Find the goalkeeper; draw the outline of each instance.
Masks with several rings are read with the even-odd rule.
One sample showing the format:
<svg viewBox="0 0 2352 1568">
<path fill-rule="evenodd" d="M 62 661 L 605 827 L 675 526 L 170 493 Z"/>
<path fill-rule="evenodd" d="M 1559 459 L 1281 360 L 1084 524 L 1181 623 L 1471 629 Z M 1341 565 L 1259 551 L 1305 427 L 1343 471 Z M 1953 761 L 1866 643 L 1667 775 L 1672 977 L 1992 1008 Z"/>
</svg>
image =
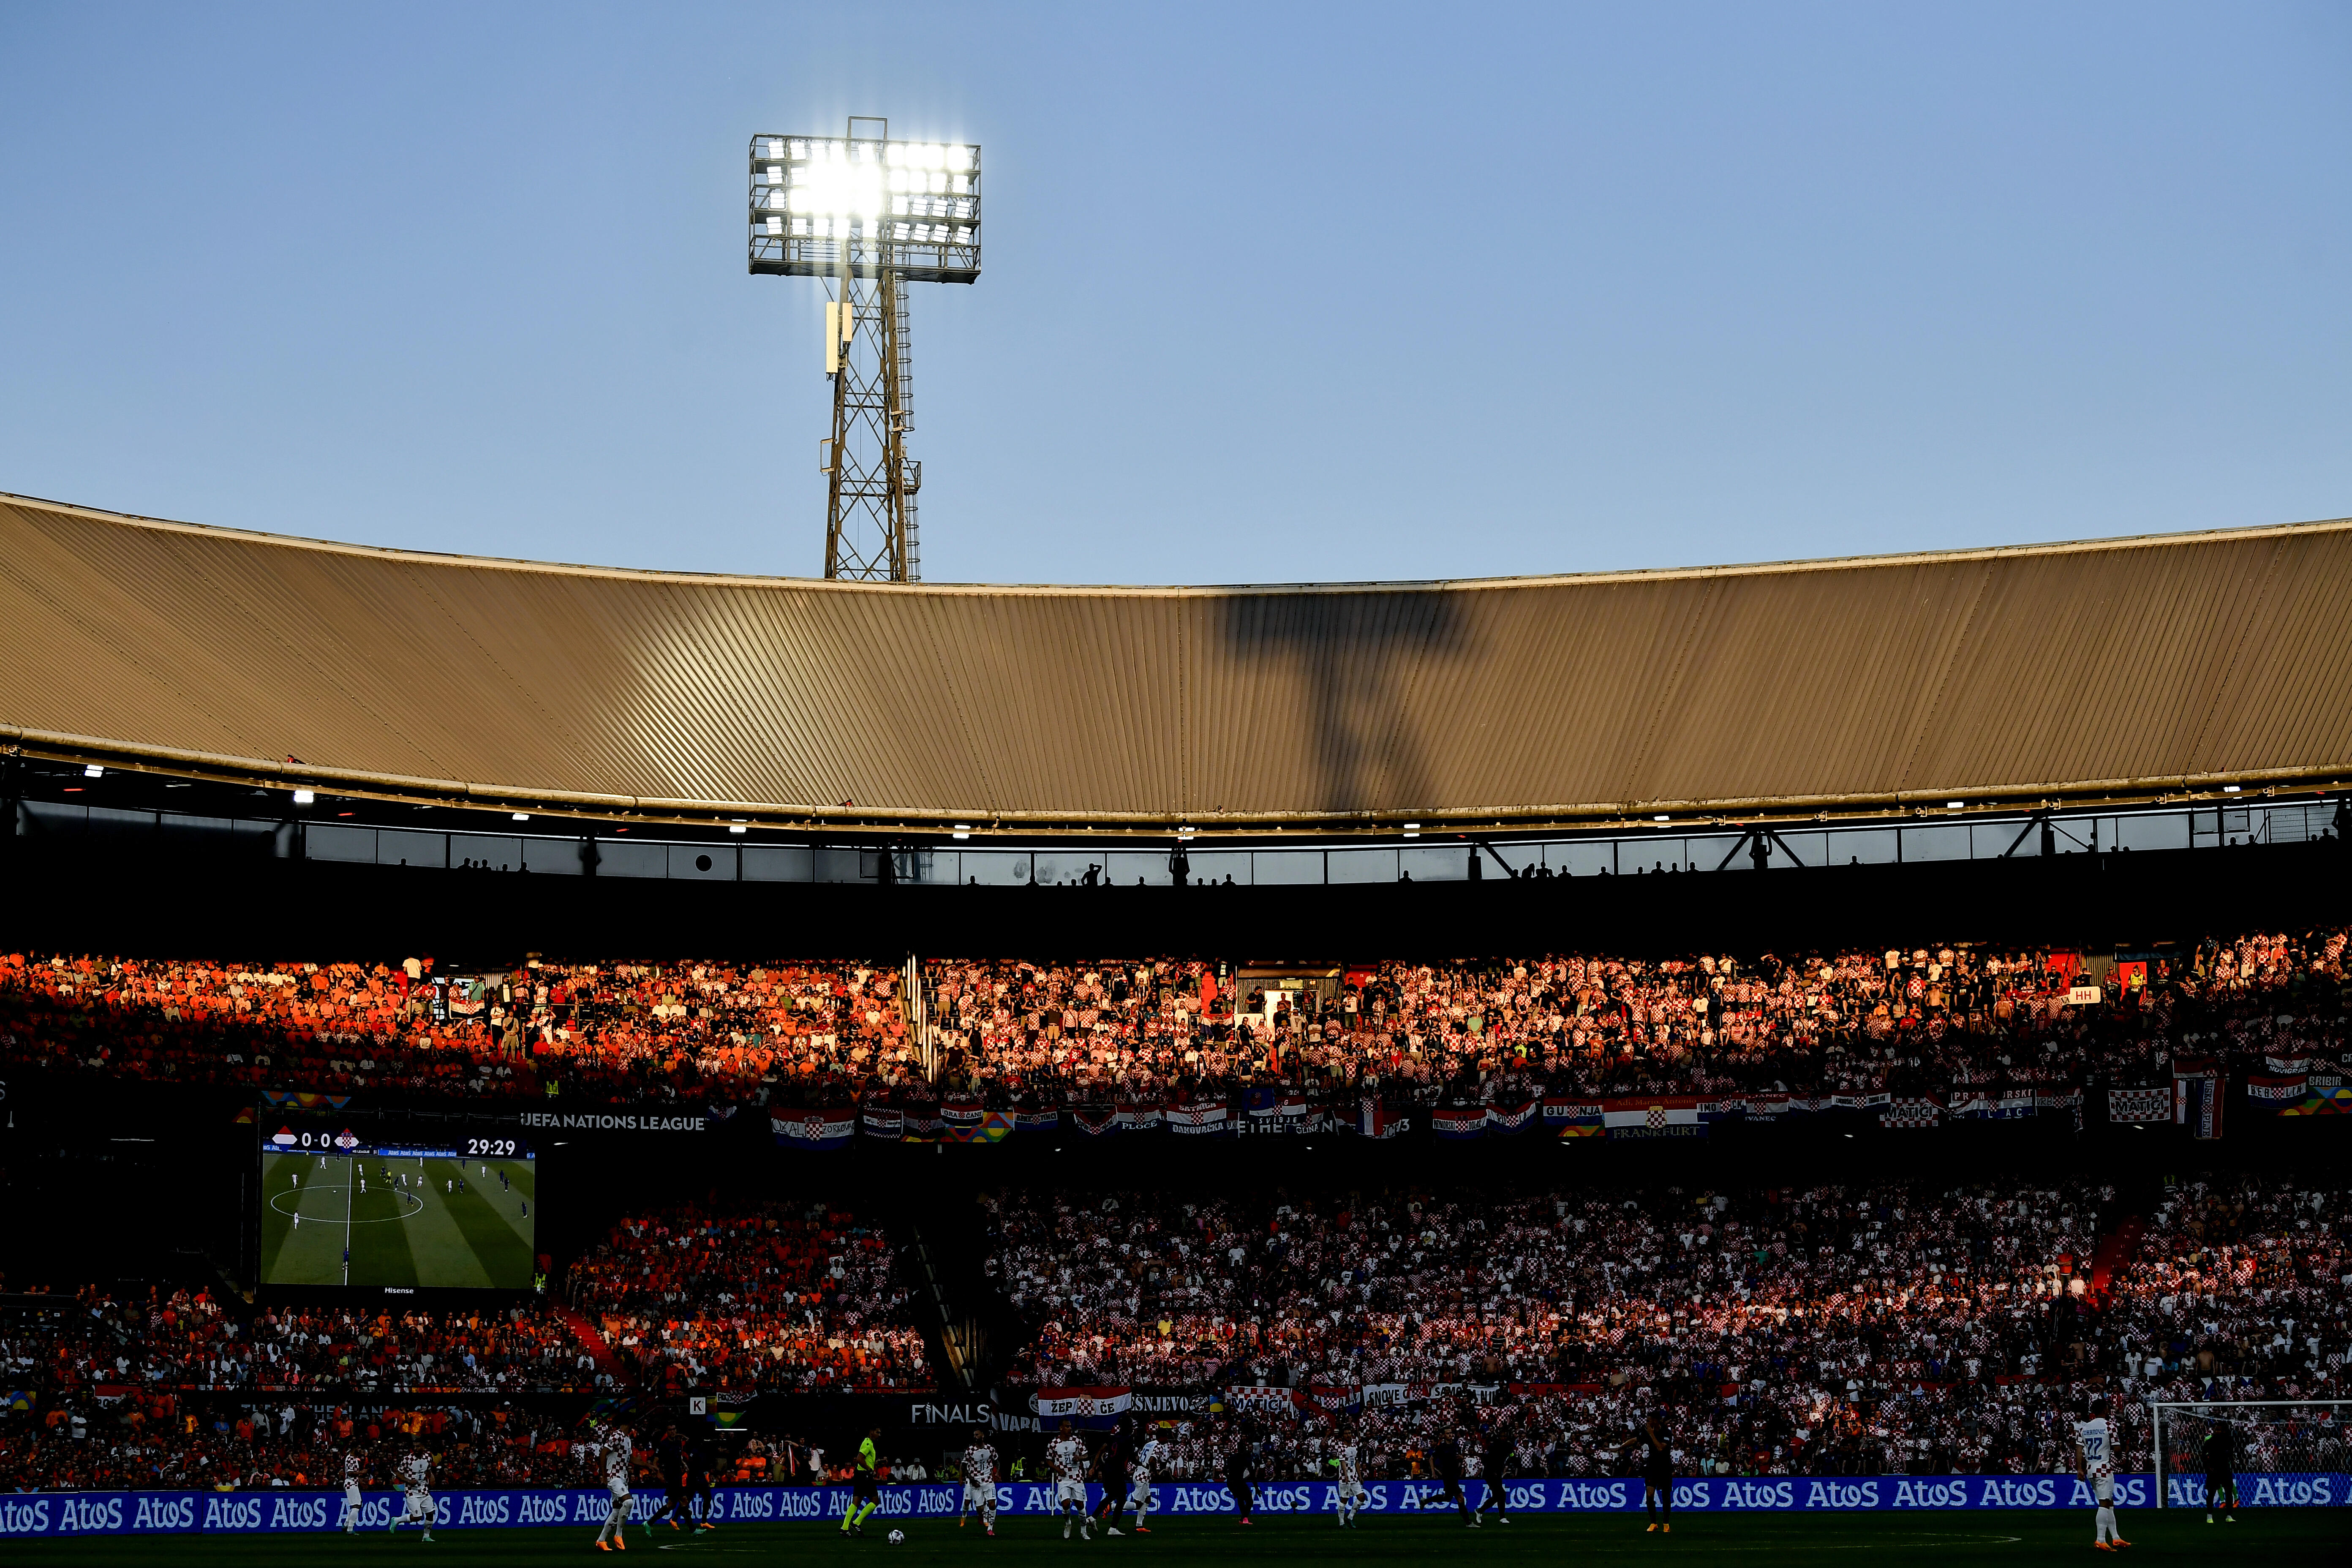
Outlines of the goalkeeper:
<svg viewBox="0 0 2352 1568">
<path fill-rule="evenodd" d="M 2214 1523 L 2216 1509 L 2221 1509 L 2227 1522 L 2234 1522 L 2238 1498 L 2234 1477 L 2236 1437 L 2234 1426 L 2225 1420 L 2216 1423 L 2204 1437 L 2202 1445 L 2207 1506 L 2206 1523 Z"/>
</svg>

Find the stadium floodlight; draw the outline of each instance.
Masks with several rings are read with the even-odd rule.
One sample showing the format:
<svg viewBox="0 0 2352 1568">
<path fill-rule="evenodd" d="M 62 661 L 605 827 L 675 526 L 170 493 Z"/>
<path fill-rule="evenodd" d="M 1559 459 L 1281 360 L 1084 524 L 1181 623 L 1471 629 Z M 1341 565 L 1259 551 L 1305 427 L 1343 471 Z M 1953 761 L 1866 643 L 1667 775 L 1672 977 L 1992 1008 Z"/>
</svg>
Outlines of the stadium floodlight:
<svg viewBox="0 0 2352 1568">
<path fill-rule="evenodd" d="M 750 151 L 749 269 L 752 274 L 816 277 L 829 280 L 824 365 L 834 384 L 833 434 L 824 447 L 828 488 L 825 577 L 910 582 L 919 578 L 919 540 L 915 510 L 922 469 L 905 452 L 911 419 L 907 282 L 974 282 L 980 272 L 980 148 L 968 143 L 890 139 L 884 120 L 852 118 L 841 138 L 767 134 L 752 137 Z"/>
<path fill-rule="evenodd" d="M 2222 785 L 2223 794 L 2234 794 L 2241 793 L 2242 787 L 2235 783 Z"/>
<path fill-rule="evenodd" d="M 315 804 L 316 799 L 315 791 L 309 789 L 295 789 L 291 795 L 292 804 L 299 806 L 310 805 Z"/>
</svg>

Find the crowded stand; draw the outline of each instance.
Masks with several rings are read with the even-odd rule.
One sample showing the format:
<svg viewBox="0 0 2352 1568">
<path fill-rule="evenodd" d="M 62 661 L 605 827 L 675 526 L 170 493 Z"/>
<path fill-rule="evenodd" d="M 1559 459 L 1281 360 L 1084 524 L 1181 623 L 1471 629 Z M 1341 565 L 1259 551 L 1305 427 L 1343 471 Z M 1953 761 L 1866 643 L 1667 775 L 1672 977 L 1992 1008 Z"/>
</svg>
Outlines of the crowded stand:
<svg viewBox="0 0 2352 1568">
<path fill-rule="evenodd" d="M 923 965 L 924 1007 L 911 1007 L 899 970 L 849 963 L 528 964 L 493 973 L 436 975 L 430 962 L 247 964 L 0 954 L 0 1049 L 14 1065 L 124 1079 L 470 1100 L 504 1097 L 809 1105 L 928 1088 L 916 1013 L 929 1018 L 946 1089 L 1008 1107 L 1025 1101 L 1160 1101 L 1265 1083 L 1430 1100 L 1447 1094 L 1896 1094 L 2081 1083 L 2159 1084 L 2177 1056 L 2209 1058 L 2242 1074 L 2287 1058 L 2337 1070 L 2345 1042 L 2344 931 L 2255 933 L 2098 965 L 2097 1005 L 2083 1005 L 2083 954 L 1970 943 L 1746 958 L 1704 953 L 1664 959 L 1581 954 L 1443 963 L 1382 962 L 1340 969 L 1328 986 L 1240 990 L 1230 971 L 1198 960 L 1066 964 L 932 961 Z"/>
<path fill-rule="evenodd" d="M 62 1318 L 45 1316 L 0 1344 L 21 1373 L 56 1388 L 189 1391 L 254 1391 L 291 1394 L 551 1392 L 596 1387 L 593 1364 L 564 1325 L 536 1306 L 436 1310 L 410 1307 L 273 1303 L 243 1317 L 228 1312 L 214 1291 L 151 1291 L 145 1300 L 122 1300 L 93 1288 L 74 1298 L 77 1310 Z"/>
<path fill-rule="evenodd" d="M 349 1427 L 354 1407 L 370 1443 L 421 1437 L 441 1455 L 445 1479 L 577 1485 L 583 1476 L 564 1458 L 572 1435 L 554 1415 L 511 1412 L 504 1398 L 571 1394 L 658 1400 L 684 1389 L 738 1403 L 773 1393 L 922 1393 L 934 1385 L 924 1342 L 908 1321 L 908 1297 L 882 1234 L 839 1207 L 803 1203 L 727 1208 L 695 1204 L 626 1215 L 572 1265 L 563 1282 L 570 1302 L 451 1308 L 236 1301 L 200 1289 L 121 1298 L 93 1287 L 70 1297 L 14 1297 L 0 1327 L 0 1490 L 37 1484 L 106 1487 L 308 1485 L 323 1475 L 322 1428 Z"/>
<path fill-rule="evenodd" d="M 755 1393 L 921 1391 L 932 1387 L 923 1339 L 908 1320 L 908 1295 L 882 1233 L 825 1205 L 769 1204 L 722 1213 L 693 1205 L 626 1218 L 571 1268 L 569 1289 L 573 1307 L 597 1320 L 604 1337 L 646 1387 L 692 1387 L 741 1399 Z"/>
<path fill-rule="evenodd" d="M 2061 1468 L 2085 1391 L 2117 1392 L 2118 1449 L 2126 1468 L 2148 1468 L 2145 1397 L 2348 1397 L 2343 1192 L 2241 1183 L 2219 1204 L 2202 1184 L 2169 1194 L 2144 1263 L 2125 1263 L 2105 1291 L 2090 1284 L 2102 1239 L 2121 1218 L 2111 1186 L 2011 1183 L 1811 1187 L 1743 1195 L 1672 1188 L 1452 1201 L 1412 1191 L 1319 1201 L 1275 1195 L 1244 1203 L 1126 1192 L 1084 1198 L 992 1195 L 991 1278 L 1035 1331 L 1011 1375 L 1029 1384 L 1219 1391 L 1230 1407 L 1354 1411 L 1372 1475 L 1409 1474 L 1441 1426 L 1507 1418 L 1530 1474 L 1609 1474 L 1612 1455 L 1648 1415 L 1663 1415 L 1684 1474 L 2042 1473 Z M 1329 1428 L 1313 1418 L 1275 1425 L 1256 1437 L 1271 1479 L 1313 1475 Z M 1215 1474 L 1214 1439 L 1188 1426 L 1172 1442 L 1181 1462 Z"/>
<path fill-rule="evenodd" d="M 1318 1477 L 1343 1429 L 1360 1442 L 1370 1477 L 1423 1476 L 1439 1436 L 1499 1426 L 1523 1475 L 1615 1475 L 1629 1435 L 1659 1417 L 1683 1475 L 2044 1474 L 2068 1468 L 2071 1425 L 2094 1392 L 2113 1396 L 2120 1468 L 2149 1468 L 2148 1399 L 2352 1399 L 2352 1231 L 2343 1187 L 2236 1175 L 2169 1184 L 2136 1216 L 2112 1186 L 2076 1179 L 1807 1186 L 1742 1192 L 1668 1186 L 1441 1194 L 1417 1190 L 1239 1198 L 1149 1192 L 986 1193 L 987 1276 L 1027 1328 L 1004 1386 L 1117 1386 L 1217 1399 L 1226 1413 L 1171 1415 L 1160 1426 L 1169 1479 L 1215 1479 L 1238 1443 L 1261 1480 Z M 445 1483 L 583 1485 L 577 1420 L 531 1395 L 633 1391 L 644 1397 L 926 1390 L 931 1382 L 881 1238 L 828 1205 L 683 1205 L 625 1217 L 565 1276 L 572 1307 L 603 1331 L 625 1374 L 613 1380 L 551 1306 L 432 1310 L 262 1305 L 238 1315 L 207 1291 L 9 1298 L 0 1343 L 10 1394 L 0 1422 L 0 1488 L 314 1486 L 351 1447 L 381 1458 L 423 1443 Z M 744 1479 L 807 1480 L 806 1460 L 775 1436 L 741 1452 Z"/>
</svg>

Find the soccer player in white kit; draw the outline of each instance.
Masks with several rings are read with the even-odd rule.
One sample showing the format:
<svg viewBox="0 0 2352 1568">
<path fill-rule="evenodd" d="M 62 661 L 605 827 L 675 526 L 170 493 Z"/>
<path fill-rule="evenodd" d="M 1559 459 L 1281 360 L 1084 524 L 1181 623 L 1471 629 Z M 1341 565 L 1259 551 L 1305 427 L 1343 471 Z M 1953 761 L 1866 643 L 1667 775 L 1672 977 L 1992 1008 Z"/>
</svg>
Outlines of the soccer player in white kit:
<svg viewBox="0 0 2352 1568">
<path fill-rule="evenodd" d="M 2114 1507 L 2114 1462 L 2112 1435 L 2106 1416 L 2108 1405 L 2105 1397 L 2095 1397 L 2090 1402 L 2090 1419 L 2077 1426 L 2077 1475 L 2092 1488 L 2096 1504 L 2095 1544 L 2097 1550 L 2110 1551 L 2129 1546 L 2118 1534 Z"/>
<path fill-rule="evenodd" d="M 349 1449 L 342 1456 L 343 1489 L 344 1493 L 342 1512 L 340 1526 L 345 1533 L 355 1533 L 362 1508 L 361 1476 L 362 1468 L 361 1456 L 356 1449 Z"/>
<path fill-rule="evenodd" d="M 1136 1449 L 1129 1466 L 1127 1507 L 1135 1516 L 1134 1531 L 1139 1534 L 1150 1532 L 1144 1521 L 1153 1506 L 1151 1474 L 1164 1462 L 1166 1451 L 1157 1436 L 1147 1432 L 1144 1438 Z M 1113 1510 L 1113 1526 L 1106 1533 L 1114 1535 L 1118 1533 L 1115 1526 L 1117 1513 Z"/>
<path fill-rule="evenodd" d="M 1069 1510 L 1076 1510 L 1082 1539 L 1091 1540 L 1091 1519 L 1086 1515 L 1087 1501 L 1086 1475 L 1088 1462 L 1087 1448 L 1083 1439 L 1074 1434 L 1071 1421 L 1066 1417 L 1060 1422 L 1057 1437 L 1047 1447 L 1054 1476 L 1056 1511 L 1065 1514 L 1064 1540 L 1069 1539 L 1072 1521 Z"/>
<path fill-rule="evenodd" d="M 611 1501 L 608 1515 L 596 1538 L 595 1546 L 598 1551 L 625 1550 L 625 1529 L 630 1505 L 629 1483 L 631 1465 L 632 1443 L 628 1435 L 617 1427 L 599 1426 L 590 1428 L 595 1442 L 579 1447 L 579 1452 L 592 1460 L 601 1456 Z"/>
<path fill-rule="evenodd" d="M 423 1541 L 433 1542 L 431 1528 L 436 1513 L 435 1504 L 429 1491 L 430 1456 L 419 1449 L 404 1459 L 400 1467 L 405 1485 L 404 1511 L 388 1525 L 388 1531 L 395 1531 L 403 1523 L 418 1523 L 424 1526 Z"/>
<path fill-rule="evenodd" d="M 1369 1495 L 1361 1481 L 1360 1446 L 1353 1430 L 1346 1430 L 1338 1436 L 1330 1463 L 1336 1472 L 1336 1500 L 1339 1523 L 1342 1528 L 1353 1527 L 1361 1503 Z"/>
<path fill-rule="evenodd" d="M 961 1529 L 968 1513 L 976 1510 L 982 1519 L 988 1536 L 992 1537 L 996 1510 L 996 1481 L 998 1458 L 984 1427 L 975 1426 L 972 1431 L 972 1441 L 961 1456 L 964 1486 L 958 1523 Z"/>
</svg>

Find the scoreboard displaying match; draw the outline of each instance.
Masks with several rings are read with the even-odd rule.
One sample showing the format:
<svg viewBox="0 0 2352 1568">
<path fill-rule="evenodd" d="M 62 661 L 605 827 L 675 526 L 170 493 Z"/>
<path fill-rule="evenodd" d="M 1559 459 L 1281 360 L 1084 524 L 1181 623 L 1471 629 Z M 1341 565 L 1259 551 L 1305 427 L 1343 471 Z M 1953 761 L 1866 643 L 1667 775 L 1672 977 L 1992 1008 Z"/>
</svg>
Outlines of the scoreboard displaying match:
<svg viewBox="0 0 2352 1568">
<path fill-rule="evenodd" d="M 538 1160 L 530 1142 L 509 1130 L 422 1132 L 404 1119 L 394 1122 L 269 1105 L 259 1112 L 259 1285 L 346 1289 L 369 1296 L 452 1289 L 521 1291 L 532 1289 L 537 1254 Z"/>
</svg>

